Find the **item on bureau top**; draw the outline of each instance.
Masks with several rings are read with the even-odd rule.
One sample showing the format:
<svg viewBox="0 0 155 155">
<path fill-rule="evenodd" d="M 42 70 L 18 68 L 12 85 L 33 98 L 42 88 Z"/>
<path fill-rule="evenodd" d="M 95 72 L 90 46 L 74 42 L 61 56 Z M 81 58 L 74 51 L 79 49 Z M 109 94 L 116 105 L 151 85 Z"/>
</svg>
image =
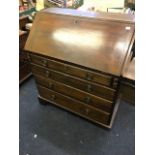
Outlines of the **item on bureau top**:
<svg viewBox="0 0 155 155">
<path fill-rule="evenodd" d="M 127 62 L 127 59 L 130 54 L 134 40 L 134 33 L 135 29 L 134 22 L 134 16 L 125 14 L 102 13 L 84 12 L 76 10 L 68 9 L 50 8 L 37 13 L 25 47 L 28 54 L 32 72 L 35 77 L 39 93 L 39 99 L 53 104 L 94 122 L 108 128 L 111 128 L 118 108 L 120 98 L 119 93 L 119 86 L 122 73 Z"/>
<path fill-rule="evenodd" d="M 66 8 L 74 8 L 75 9 L 81 6 L 82 4 L 83 6 L 83 0 L 44 0 L 44 4 L 45 8 L 55 7 Z"/>
<path fill-rule="evenodd" d="M 21 30 L 19 30 L 19 36 L 26 34 L 28 32 Z"/>
<path fill-rule="evenodd" d="M 33 24 L 31 23 L 27 23 L 25 26 L 27 30 L 31 30 Z"/>
</svg>

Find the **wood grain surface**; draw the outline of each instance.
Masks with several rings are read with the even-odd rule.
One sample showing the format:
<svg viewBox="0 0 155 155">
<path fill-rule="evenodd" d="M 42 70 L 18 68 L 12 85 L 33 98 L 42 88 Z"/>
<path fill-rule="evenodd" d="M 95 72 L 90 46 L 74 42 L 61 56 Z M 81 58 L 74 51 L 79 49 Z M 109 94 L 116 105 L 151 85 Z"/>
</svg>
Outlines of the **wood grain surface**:
<svg viewBox="0 0 155 155">
<path fill-rule="evenodd" d="M 126 56 L 129 51 L 128 50 L 131 41 L 134 36 L 134 17 L 127 15 L 107 13 L 102 14 L 96 13 L 88 13 L 75 10 L 67 9 L 47 9 L 47 10 L 40 12 L 37 14 L 27 42 L 25 48 L 26 50 L 46 55 L 55 58 L 63 60 L 91 68 L 108 73 L 113 75 L 120 76 L 121 75 L 122 67 L 126 59 Z"/>
</svg>

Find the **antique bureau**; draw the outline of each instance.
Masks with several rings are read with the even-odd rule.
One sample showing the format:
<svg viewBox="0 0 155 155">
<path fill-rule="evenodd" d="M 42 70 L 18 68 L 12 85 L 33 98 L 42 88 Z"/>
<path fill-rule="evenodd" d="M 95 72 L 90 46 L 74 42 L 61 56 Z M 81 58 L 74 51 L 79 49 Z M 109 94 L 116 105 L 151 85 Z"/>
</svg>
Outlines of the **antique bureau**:
<svg viewBox="0 0 155 155">
<path fill-rule="evenodd" d="M 68 9 L 50 8 L 37 13 L 30 34 L 26 43 L 25 49 L 28 53 L 30 63 L 32 72 L 35 78 L 39 94 L 39 99 L 42 101 L 48 102 L 60 107 L 103 126 L 109 128 L 111 128 L 118 106 L 120 96 L 118 95 L 119 89 L 119 85 L 124 66 L 125 66 L 134 41 L 134 16 L 130 15 L 103 13 L 102 14 L 89 12 L 81 12 L 76 10 Z"/>
</svg>

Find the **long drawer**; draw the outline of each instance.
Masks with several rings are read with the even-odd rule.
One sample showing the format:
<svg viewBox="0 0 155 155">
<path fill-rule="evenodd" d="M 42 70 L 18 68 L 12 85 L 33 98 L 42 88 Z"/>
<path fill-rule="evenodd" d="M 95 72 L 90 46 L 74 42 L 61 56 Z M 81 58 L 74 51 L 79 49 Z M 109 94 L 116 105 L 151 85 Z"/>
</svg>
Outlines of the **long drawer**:
<svg viewBox="0 0 155 155">
<path fill-rule="evenodd" d="M 95 96 L 80 90 L 64 84 L 51 79 L 39 76 L 36 76 L 36 81 L 38 84 L 43 86 L 60 93 L 76 99 L 80 101 L 85 103 L 86 104 L 94 107 L 105 111 L 107 112 L 111 112 L 112 110 L 112 104 L 114 103 L 107 100 L 101 99 L 103 98 L 97 97 Z"/>
<path fill-rule="evenodd" d="M 56 92 L 48 89 L 39 85 L 38 84 L 38 89 L 40 96 L 50 101 L 54 104 L 64 108 L 73 112 L 81 115 L 85 117 L 96 121 L 97 122 L 102 123 L 100 124 L 105 124 L 109 125 L 110 119 L 110 115 L 109 113 L 98 110 L 95 109 L 81 102 L 66 96 Z"/>
<path fill-rule="evenodd" d="M 92 83 L 85 80 L 84 80 L 71 76 L 70 75 L 59 72 L 53 70 L 49 70 L 43 67 L 38 66 L 33 64 L 31 64 L 31 69 L 34 75 L 36 74 L 39 75 L 50 78 L 51 79 L 61 82 L 67 85 L 72 86 L 78 89 L 80 89 L 87 92 L 95 95 L 101 97 L 110 101 L 113 101 L 114 99 L 116 90 L 112 89 L 108 87 L 103 86 L 95 84 L 92 84 Z"/>
<path fill-rule="evenodd" d="M 50 59 L 32 54 L 29 54 L 31 62 L 47 68 L 51 69 L 65 73 L 81 78 L 86 80 L 101 84 L 112 88 L 117 88 L 118 78 L 113 78 L 112 76 L 99 73 L 94 72 L 87 69 L 85 69 L 75 66 L 60 62 Z"/>
</svg>

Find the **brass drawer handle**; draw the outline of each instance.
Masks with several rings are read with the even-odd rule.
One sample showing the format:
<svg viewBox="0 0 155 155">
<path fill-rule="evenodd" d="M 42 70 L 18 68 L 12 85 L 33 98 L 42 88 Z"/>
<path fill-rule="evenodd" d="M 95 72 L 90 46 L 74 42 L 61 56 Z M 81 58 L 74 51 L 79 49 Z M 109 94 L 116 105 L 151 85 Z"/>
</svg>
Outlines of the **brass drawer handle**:
<svg viewBox="0 0 155 155">
<path fill-rule="evenodd" d="M 91 74 L 87 73 L 86 75 L 86 79 L 90 81 L 91 80 L 93 80 L 93 76 Z"/>
<path fill-rule="evenodd" d="M 47 61 L 46 60 L 42 60 L 42 64 L 43 66 L 47 66 Z"/>
<path fill-rule="evenodd" d="M 57 98 L 56 97 L 55 95 L 51 95 L 50 99 L 53 101 Z"/>
<path fill-rule="evenodd" d="M 91 101 L 91 98 L 90 97 L 86 97 L 85 100 L 85 101 L 88 105 Z"/>
<path fill-rule="evenodd" d="M 49 82 L 48 86 L 49 84 L 49 88 L 53 89 L 54 85 L 53 83 Z"/>
<path fill-rule="evenodd" d="M 46 77 L 49 77 L 50 76 L 50 72 L 48 71 L 45 72 Z"/>
<path fill-rule="evenodd" d="M 88 92 L 92 92 L 92 87 L 89 83 L 87 86 L 87 90 Z"/>
</svg>

